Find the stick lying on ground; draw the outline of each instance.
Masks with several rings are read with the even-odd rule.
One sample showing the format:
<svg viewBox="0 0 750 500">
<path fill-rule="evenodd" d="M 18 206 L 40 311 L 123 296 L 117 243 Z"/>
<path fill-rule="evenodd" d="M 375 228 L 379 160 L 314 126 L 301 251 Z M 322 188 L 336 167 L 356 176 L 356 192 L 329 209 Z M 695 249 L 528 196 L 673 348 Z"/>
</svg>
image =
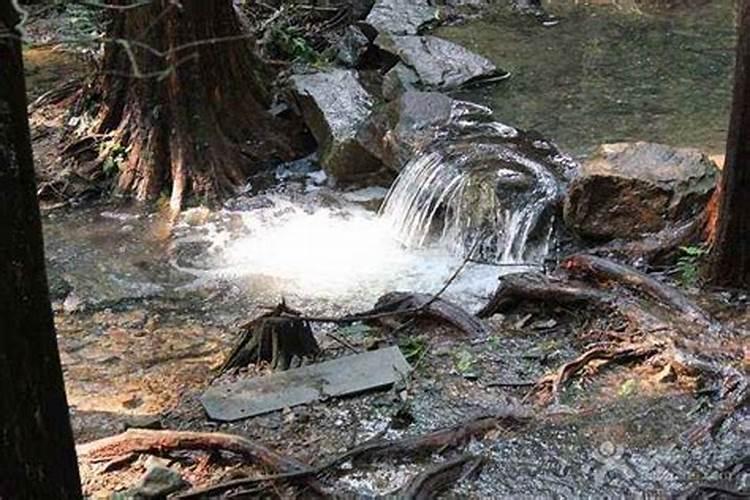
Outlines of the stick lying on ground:
<svg viewBox="0 0 750 500">
<path fill-rule="evenodd" d="M 405 485 L 398 493 L 398 498 L 413 500 L 427 500 L 435 498 L 442 492 L 472 475 L 478 473 L 483 461 L 481 457 L 477 457 L 470 455 L 465 455 L 437 465 L 416 476 Z"/>
</svg>

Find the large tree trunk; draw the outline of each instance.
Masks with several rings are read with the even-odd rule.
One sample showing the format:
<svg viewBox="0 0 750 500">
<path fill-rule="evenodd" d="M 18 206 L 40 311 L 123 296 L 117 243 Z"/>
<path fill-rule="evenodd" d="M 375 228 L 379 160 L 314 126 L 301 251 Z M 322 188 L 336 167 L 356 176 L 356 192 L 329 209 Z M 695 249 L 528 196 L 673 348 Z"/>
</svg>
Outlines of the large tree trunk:
<svg viewBox="0 0 750 500">
<path fill-rule="evenodd" d="M 736 59 L 734 92 L 727 144 L 725 164 L 722 175 L 717 224 L 710 261 L 709 278 L 715 284 L 725 286 L 750 287 L 750 35 L 750 0 L 739 0 L 739 35 Z"/>
<path fill-rule="evenodd" d="M 139 199 L 153 199 L 171 190 L 171 207 L 178 210 L 185 193 L 189 191 L 212 201 L 231 193 L 270 159 L 291 159 L 295 149 L 290 145 L 298 136 L 291 125 L 271 116 L 266 110 L 267 100 L 265 85 L 269 84 L 270 76 L 252 52 L 250 40 L 243 33 L 231 0 L 183 0 L 179 2 L 155 0 L 140 7 L 123 10 L 113 10 L 107 38 L 116 41 L 106 43 L 101 77 L 95 87 L 93 96 L 101 102 L 95 128 L 97 134 L 112 134 L 114 139 L 110 144 L 127 154 L 119 169 L 117 187 L 121 193 L 132 193 Z M 118 0 L 113 3 L 133 3 L 129 0 Z"/>
<path fill-rule="evenodd" d="M 37 200 L 26 108 L 26 101 L 20 43 L 13 30 L 18 17 L 9 0 L 0 0 L 0 499 L 72 499 L 81 497 L 79 477 L 46 279 L 40 218 Z"/>
</svg>

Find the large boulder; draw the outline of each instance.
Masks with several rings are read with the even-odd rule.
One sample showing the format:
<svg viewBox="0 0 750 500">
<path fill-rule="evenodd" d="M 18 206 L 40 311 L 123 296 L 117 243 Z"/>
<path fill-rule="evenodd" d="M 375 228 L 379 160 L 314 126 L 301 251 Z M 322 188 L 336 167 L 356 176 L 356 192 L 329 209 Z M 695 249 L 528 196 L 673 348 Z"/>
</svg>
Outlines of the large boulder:
<svg viewBox="0 0 750 500">
<path fill-rule="evenodd" d="M 715 188 L 718 172 L 716 166 L 706 155 L 695 149 L 670 147 L 665 145 L 642 142 L 602 145 L 582 167 L 579 177 L 571 184 L 565 201 L 564 214 L 567 225 L 583 237 L 598 239 L 610 239 L 614 238 L 631 239 L 664 229 L 668 223 L 692 217 L 703 208 Z"/>
<path fill-rule="evenodd" d="M 510 74 L 499 69 L 489 60 L 455 43 L 433 36 L 399 36 L 380 34 L 374 42 L 379 48 L 396 56 L 401 61 L 386 74 L 383 92 L 393 98 L 393 89 L 446 90 L 454 89 L 467 84 L 507 78 Z"/>
<path fill-rule="evenodd" d="M 359 82 L 354 71 L 335 69 L 324 72 L 291 76 L 291 85 L 292 99 L 318 143 L 320 162 L 327 173 L 340 180 L 352 180 L 379 169 L 381 163 L 363 147 L 357 136 L 371 115 L 373 104 L 371 97 Z"/>
<path fill-rule="evenodd" d="M 399 35 L 415 35 L 439 21 L 439 9 L 431 4 L 426 0 L 377 0 L 364 22 L 379 33 Z"/>
</svg>

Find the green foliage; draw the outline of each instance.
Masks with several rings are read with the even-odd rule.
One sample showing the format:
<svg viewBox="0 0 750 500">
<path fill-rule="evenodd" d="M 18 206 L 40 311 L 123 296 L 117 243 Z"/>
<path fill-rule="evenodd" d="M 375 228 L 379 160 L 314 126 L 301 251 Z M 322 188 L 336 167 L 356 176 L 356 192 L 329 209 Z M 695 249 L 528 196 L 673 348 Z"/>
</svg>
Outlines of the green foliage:
<svg viewBox="0 0 750 500">
<path fill-rule="evenodd" d="M 684 246 L 680 248 L 681 255 L 677 262 L 677 268 L 680 280 L 684 286 L 694 286 L 698 281 L 700 273 L 700 265 L 703 258 L 708 252 L 706 248 L 702 246 Z"/>
<path fill-rule="evenodd" d="M 399 344 L 399 348 L 406 359 L 411 363 L 419 360 L 423 356 L 427 349 L 427 343 L 424 337 L 419 336 L 417 337 L 409 337 L 403 340 Z"/>
<path fill-rule="evenodd" d="M 126 160 L 128 151 L 126 147 L 119 143 L 115 143 L 111 142 L 103 146 L 103 148 L 107 153 L 102 163 L 102 169 L 105 176 L 109 177 L 114 175 L 119 172 L 121 163 Z"/>
<path fill-rule="evenodd" d="M 632 379 L 628 379 L 622 383 L 618 391 L 618 395 L 621 397 L 627 397 L 635 393 L 638 388 L 638 384 L 636 380 Z"/>
<path fill-rule="evenodd" d="M 325 64 L 326 60 L 323 54 L 314 49 L 305 37 L 299 31 L 294 28 L 288 27 L 273 27 L 271 34 L 273 44 L 281 57 L 296 61 L 318 66 Z"/>
<path fill-rule="evenodd" d="M 474 355 L 470 352 L 466 350 L 461 350 L 455 354 L 454 359 L 454 366 L 457 372 L 463 375 L 469 374 L 473 372 L 476 364 L 476 360 Z"/>
<path fill-rule="evenodd" d="M 371 327 L 365 324 L 361 323 L 355 323 L 343 326 L 337 329 L 339 333 L 345 336 L 366 336 L 372 331 Z"/>
</svg>

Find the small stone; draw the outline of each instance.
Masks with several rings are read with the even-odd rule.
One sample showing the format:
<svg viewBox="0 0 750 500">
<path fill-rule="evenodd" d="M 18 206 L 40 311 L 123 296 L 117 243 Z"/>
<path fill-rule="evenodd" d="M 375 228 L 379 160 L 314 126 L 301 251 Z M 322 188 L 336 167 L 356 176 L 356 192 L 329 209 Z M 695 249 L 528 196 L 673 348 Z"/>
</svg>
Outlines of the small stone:
<svg viewBox="0 0 750 500">
<path fill-rule="evenodd" d="M 113 497 L 123 499 L 136 499 L 141 500 L 163 498 L 170 494 L 190 486 L 188 482 L 184 480 L 180 474 L 172 469 L 158 463 L 152 461 L 147 463 L 147 470 L 138 483 L 129 489 L 119 493 Z"/>
<path fill-rule="evenodd" d="M 126 416 L 123 423 L 125 429 L 133 428 L 148 429 L 153 429 L 155 430 L 162 429 L 161 416 L 158 414 L 142 414 L 138 415 L 130 415 Z"/>
<path fill-rule="evenodd" d="M 557 321 L 553 319 L 543 320 L 536 321 L 531 324 L 531 328 L 537 330 L 546 330 L 554 328 L 558 325 Z"/>
<path fill-rule="evenodd" d="M 82 299 L 77 295 L 73 292 L 68 294 L 63 303 L 63 310 L 67 313 L 71 314 L 73 313 L 82 311 L 84 305 Z"/>
</svg>

